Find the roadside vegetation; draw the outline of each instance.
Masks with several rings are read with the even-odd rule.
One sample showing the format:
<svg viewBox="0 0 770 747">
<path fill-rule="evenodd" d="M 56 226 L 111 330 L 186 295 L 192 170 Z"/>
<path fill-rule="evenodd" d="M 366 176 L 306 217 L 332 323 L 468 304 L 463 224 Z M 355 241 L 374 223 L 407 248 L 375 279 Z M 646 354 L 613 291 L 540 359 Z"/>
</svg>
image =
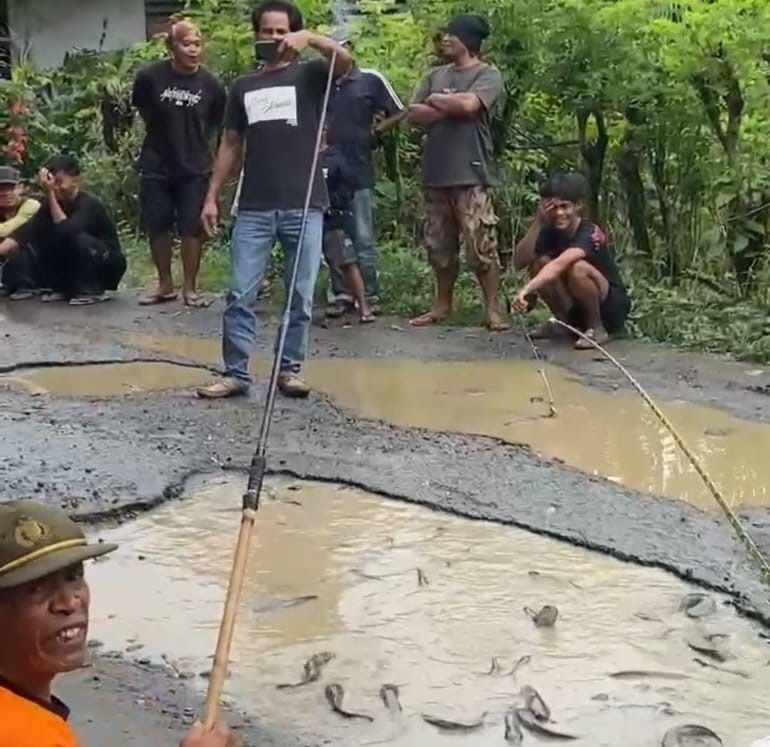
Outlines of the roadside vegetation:
<svg viewBox="0 0 770 747">
<path fill-rule="evenodd" d="M 505 74 L 507 97 L 494 128 L 503 184 L 498 193 L 501 250 L 506 252 L 534 213 L 538 183 L 552 170 L 579 168 L 588 176 L 592 189 L 591 211 L 612 233 L 635 304 L 630 331 L 634 336 L 770 362 L 770 51 L 770 5 L 764 0 L 657 0 L 479 0 L 472 9 L 487 14 L 494 30 L 487 56 Z M 9 132 L 8 152 L 31 177 L 45 154 L 63 150 L 83 159 L 91 188 L 111 204 L 119 220 L 131 263 L 128 283 L 143 285 L 151 271 L 145 245 L 137 230 L 137 179 L 132 167 L 142 130 L 129 105 L 130 87 L 137 66 L 164 54 L 162 42 L 157 41 L 116 53 L 80 52 L 54 72 L 17 68 L 12 82 L 0 87 L 0 132 Z M 386 311 L 403 315 L 425 310 L 432 298 L 432 278 L 419 248 L 420 208 L 418 181 L 420 134 L 404 129 L 385 140 L 378 154 L 381 175 L 376 194 Z M 433 39 L 442 21 L 467 5 L 444 0 L 414 0 L 390 14 L 390 4 L 360 0 L 349 20 L 361 64 L 380 68 L 405 100 L 434 58 Z M 247 0 L 189 0 L 189 14 L 197 18 L 208 40 L 207 63 L 228 83 L 253 64 Z M 207 252 L 203 282 L 210 290 L 222 289 L 227 274 L 227 247 L 222 241 Z M 460 287 L 461 322 L 481 318 L 473 283 L 466 277 Z M 301 4 L 310 24 L 327 30 L 331 23 L 329 3 L 307 0 Z"/>
</svg>

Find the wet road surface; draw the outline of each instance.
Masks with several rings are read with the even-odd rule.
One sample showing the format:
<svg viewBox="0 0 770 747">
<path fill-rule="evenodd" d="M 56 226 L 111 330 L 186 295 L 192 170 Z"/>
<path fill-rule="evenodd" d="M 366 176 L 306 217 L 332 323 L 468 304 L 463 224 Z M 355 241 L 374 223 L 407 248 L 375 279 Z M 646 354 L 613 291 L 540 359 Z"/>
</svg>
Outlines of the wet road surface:
<svg viewBox="0 0 770 747">
<path fill-rule="evenodd" d="M 607 407 L 607 429 L 595 428 L 597 462 L 564 450 L 581 441 L 578 433 L 555 450 L 546 422 L 538 417 L 542 392 L 526 363 L 529 351 L 516 334 L 493 336 L 478 330 L 409 330 L 404 322 L 382 319 L 376 329 L 314 329 L 315 369 L 321 391 L 305 403 L 279 401 L 269 462 L 272 471 L 351 484 L 461 515 L 517 526 L 665 570 L 724 592 L 746 613 L 770 622 L 768 596 L 746 556 L 721 517 L 699 496 L 691 475 L 665 456 L 671 451 L 653 444 L 654 434 L 620 376 L 593 355 L 545 345 L 541 349 L 560 370 L 552 375 L 561 382 L 566 421 L 578 429 L 581 403 L 588 397 L 619 397 L 623 418 Z M 61 503 L 83 519 L 126 518 L 182 492 L 190 475 L 243 468 L 251 456 L 262 389 L 258 383 L 252 401 L 205 403 L 195 401 L 189 388 L 210 372 L 189 365 L 214 362 L 219 324 L 218 311 L 140 310 L 127 298 L 89 309 L 51 308 L 35 302 L 3 306 L 0 396 L 0 463 L 7 497 L 32 496 Z M 770 549 L 770 524 L 765 503 L 764 463 L 751 450 L 763 441 L 770 418 L 770 376 L 764 367 L 706 358 L 623 342 L 612 349 L 652 393 L 682 409 L 684 425 L 707 459 L 713 453 L 719 478 L 758 542 Z M 188 364 L 184 369 L 156 364 L 129 375 L 106 371 L 44 375 L 41 364 L 131 361 L 149 358 Z M 615 439 L 605 431 L 623 425 L 653 445 L 624 466 L 626 429 Z M 477 360 L 492 360 L 486 371 L 512 363 L 527 395 L 515 389 L 503 370 L 461 382 Z M 395 401 L 391 373 L 394 358 L 412 365 L 405 390 L 409 407 Z M 428 391 L 409 359 L 423 363 L 449 361 L 463 374 L 447 374 L 443 363 L 435 371 L 437 385 Z M 208 360 L 191 350 L 153 349 L 146 335 L 194 341 L 191 348 L 208 351 Z M 509 427 L 498 416 L 510 399 L 510 419 L 535 418 Z M 387 385 L 386 396 L 368 399 L 362 392 Z M 363 369 L 354 357 L 370 361 L 356 379 L 339 373 Z M 260 339 L 262 353 L 272 346 L 272 331 Z M 45 393 L 67 385 L 67 397 Z M 687 410 L 686 403 L 718 410 Z M 507 442 L 531 440 L 531 448 Z M 178 384 L 169 390 L 167 383 L 178 374 Z M 649 464 L 660 467 L 651 477 Z"/>
</svg>

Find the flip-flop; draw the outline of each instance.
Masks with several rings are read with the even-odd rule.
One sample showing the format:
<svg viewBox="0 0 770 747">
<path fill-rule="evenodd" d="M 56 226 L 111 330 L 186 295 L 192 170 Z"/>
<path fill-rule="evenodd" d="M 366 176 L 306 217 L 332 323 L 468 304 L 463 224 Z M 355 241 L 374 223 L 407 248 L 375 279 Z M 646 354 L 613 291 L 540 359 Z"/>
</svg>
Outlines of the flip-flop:
<svg viewBox="0 0 770 747">
<path fill-rule="evenodd" d="M 446 319 L 435 316 L 431 311 L 409 320 L 410 325 L 417 328 L 441 324 Z"/>
<path fill-rule="evenodd" d="M 174 301 L 178 299 L 178 293 L 174 292 L 163 294 L 151 293 L 140 297 L 138 304 L 141 306 L 148 306 L 161 304 Z"/>
<path fill-rule="evenodd" d="M 363 315 L 359 318 L 359 324 L 365 325 L 366 324 L 373 324 L 376 320 L 376 315 L 372 313 Z"/>
<path fill-rule="evenodd" d="M 74 306 L 81 306 L 92 305 L 108 301 L 110 300 L 110 296 L 105 293 L 85 296 L 77 296 L 70 299 L 67 305 Z"/>
<path fill-rule="evenodd" d="M 183 299 L 184 305 L 189 308 L 201 309 L 210 307 L 214 301 L 213 297 L 197 295 L 185 296 Z"/>
</svg>

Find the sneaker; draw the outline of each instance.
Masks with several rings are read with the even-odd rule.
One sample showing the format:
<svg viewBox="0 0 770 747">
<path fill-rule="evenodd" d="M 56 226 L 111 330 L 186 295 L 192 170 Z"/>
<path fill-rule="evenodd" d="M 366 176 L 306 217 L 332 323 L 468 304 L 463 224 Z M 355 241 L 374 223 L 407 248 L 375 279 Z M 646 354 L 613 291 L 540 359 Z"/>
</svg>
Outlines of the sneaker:
<svg viewBox="0 0 770 747">
<path fill-rule="evenodd" d="M 66 300 L 64 294 L 56 292 L 46 292 L 41 297 L 41 302 L 45 303 L 62 302 Z"/>
<path fill-rule="evenodd" d="M 247 384 L 233 377 L 225 377 L 208 385 L 197 388 L 196 392 L 198 397 L 205 399 L 219 399 L 248 394 L 249 388 Z"/>
<path fill-rule="evenodd" d="M 306 398 L 310 392 L 310 388 L 296 373 L 287 372 L 280 374 L 277 382 L 279 391 L 285 396 L 292 398 Z"/>
<path fill-rule="evenodd" d="M 9 295 L 8 298 L 13 301 L 21 301 L 30 299 L 36 296 L 36 293 L 32 290 L 17 290 Z"/>
</svg>

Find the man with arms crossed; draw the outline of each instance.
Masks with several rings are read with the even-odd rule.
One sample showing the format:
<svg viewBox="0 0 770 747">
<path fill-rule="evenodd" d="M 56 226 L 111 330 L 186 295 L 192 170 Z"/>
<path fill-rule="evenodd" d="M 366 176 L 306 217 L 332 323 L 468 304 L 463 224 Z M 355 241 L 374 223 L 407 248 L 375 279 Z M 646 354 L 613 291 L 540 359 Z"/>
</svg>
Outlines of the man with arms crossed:
<svg viewBox="0 0 770 747">
<path fill-rule="evenodd" d="M 581 174 L 556 174 L 541 186 L 541 204 L 537 215 L 526 235 L 515 248 L 514 269 L 528 269 L 531 279 L 518 293 L 514 305 L 515 312 L 526 313 L 534 306 L 532 295 L 539 295 L 556 318 L 569 324 L 600 344 L 607 342 L 610 336 L 622 330 L 631 308 L 630 299 L 614 259 L 614 253 L 604 232 L 598 225 L 581 216 L 588 191 L 587 182 Z M 565 329 L 554 322 L 550 322 L 535 332 L 534 337 L 541 338 L 565 336 Z M 580 337 L 575 343 L 575 349 L 591 350 L 594 346 Z"/>
<path fill-rule="evenodd" d="M 225 377 L 198 390 L 198 396 L 211 399 L 246 394 L 252 381 L 247 367 L 256 342 L 256 318 L 253 306 L 265 276 L 273 246 L 279 240 L 284 248 L 284 283 L 287 291 L 296 252 L 301 254 L 278 385 L 284 396 L 306 397 L 310 390 L 300 376 L 307 350 L 315 286 L 322 253 L 323 212 L 329 204 L 321 168 L 316 168 L 303 246 L 298 246 L 306 189 L 313 159 L 330 61 L 336 52 L 333 74 L 337 77 L 348 73 L 353 59 L 338 42 L 303 29 L 302 14 L 289 0 L 265 0 L 253 10 L 252 21 L 260 54 L 268 59 L 261 70 L 237 79 L 228 97 L 223 136 L 203 212 L 204 227 L 211 236 L 217 231 L 218 197 L 227 178 L 243 163 L 243 171 L 231 248 L 231 281 L 223 322 L 223 353 Z M 309 46 L 320 55 L 320 59 L 299 62 L 298 57 Z"/>
<path fill-rule="evenodd" d="M 158 287 L 139 299 L 142 306 L 176 300 L 172 271 L 173 231 L 177 231 L 181 240 L 180 250 L 183 269 L 182 295 L 186 307 L 210 306 L 211 300 L 197 294 L 197 278 L 201 260 L 203 235 L 200 219 L 211 167 L 211 141 L 220 128 L 226 99 L 225 89 L 200 62 L 202 43 L 199 29 L 189 22 L 181 21 L 172 25 L 167 40 L 170 59 L 153 63 L 141 69 L 135 80 L 132 99 L 146 125 L 146 135 L 139 160 L 140 178 L 140 201 L 143 226 L 149 237 L 153 259 L 158 273 Z"/>
<path fill-rule="evenodd" d="M 407 114 L 408 122 L 426 130 L 422 166 L 422 179 L 425 202 L 425 239 L 428 257 L 437 278 L 437 297 L 432 310 L 412 320 L 415 328 L 443 322 L 452 312 L 454 287 L 459 273 L 459 245 L 462 238 L 468 263 L 476 273 L 485 297 L 487 327 L 493 332 L 508 329 L 499 312 L 500 267 L 497 246 L 497 219 L 489 191 L 497 183 L 493 171 L 493 146 L 490 125 L 491 116 L 504 91 L 501 72 L 480 59 L 481 44 L 490 32 L 487 22 L 478 15 L 460 14 L 451 20 L 442 39 L 442 53 L 449 63 L 431 71 L 418 88 Z"/>
</svg>

